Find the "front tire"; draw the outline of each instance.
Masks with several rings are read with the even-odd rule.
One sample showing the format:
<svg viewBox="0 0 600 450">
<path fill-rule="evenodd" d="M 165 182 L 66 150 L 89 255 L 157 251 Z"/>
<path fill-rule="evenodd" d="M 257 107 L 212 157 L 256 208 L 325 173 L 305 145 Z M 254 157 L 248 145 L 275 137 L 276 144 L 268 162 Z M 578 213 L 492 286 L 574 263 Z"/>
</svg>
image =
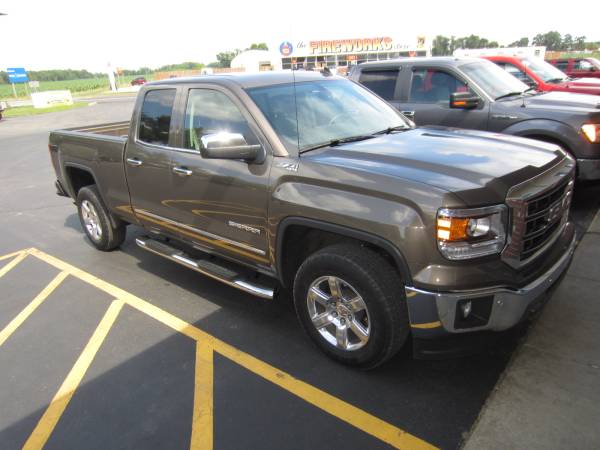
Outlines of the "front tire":
<svg viewBox="0 0 600 450">
<path fill-rule="evenodd" d="M 383 257 L 370 249 L 351 244 L 336 244 L 321 250 L 308 257 L 300 267 L 295 278 L 293 294 L 296 311 L 303 328 L 320 349 L 330 357 L 344 364 L 369 369 L 380 365 L 396 354 L 407 340 L 410 328 L 402 283 L 397 273 Z"/>
<path fill-rule="evenodd" d="M 95 185 L 91 185 L 80 189 L 77 196 L 77 205 L 80 221 L 86 235 L 91 242 L 98 250 L 105 251 L 110 251 L 120 246 L 126 238 L 126 225 L 117 219 L 111 220 L 110 214 L 105 206 Z"/>
</svg>

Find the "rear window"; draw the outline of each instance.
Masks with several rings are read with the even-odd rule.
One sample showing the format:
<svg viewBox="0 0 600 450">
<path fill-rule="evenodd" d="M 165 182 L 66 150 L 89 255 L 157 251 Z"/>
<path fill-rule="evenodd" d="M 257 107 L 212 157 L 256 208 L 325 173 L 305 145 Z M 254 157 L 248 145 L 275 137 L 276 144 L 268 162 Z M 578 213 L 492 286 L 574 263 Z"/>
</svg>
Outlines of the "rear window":
<svg viewBox="0 0 600 450">
<path fill-rule="evenodd" d="M 161 89 L 159 90 L 151 90 L 145 96 L 142 107 L 138 135 L 138 139 L 146 143 L 161 145 L 168 145 L 170 124 L 176 89 Z"/>
<path fill-rule="evenodd" d="M 368 71 L 363 71 L 359 78 L 359 82 L 369 89 L 377 94 L 381 97 L 387 100 L 394 100 L 394 94 L 399 72 L 398 70 L 370 70 Z"/>
</svg>

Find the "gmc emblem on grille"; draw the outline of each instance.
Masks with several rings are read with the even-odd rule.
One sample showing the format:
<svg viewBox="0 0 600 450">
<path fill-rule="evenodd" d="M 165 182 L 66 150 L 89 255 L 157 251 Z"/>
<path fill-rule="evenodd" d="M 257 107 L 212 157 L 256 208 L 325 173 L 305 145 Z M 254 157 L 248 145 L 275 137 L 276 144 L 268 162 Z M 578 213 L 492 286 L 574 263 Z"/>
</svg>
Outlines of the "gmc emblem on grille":
<svg viewBox="0 0 600 450">
<path fill-rule="evenodd" d="M 546 217 L 547 224 L 548 223 L 552 223 L 557 220 L 560 216 L 562 211 L 562 208 L 560 204 L 559 204 L 552 207 L 551 207 Z"/>
</svg>

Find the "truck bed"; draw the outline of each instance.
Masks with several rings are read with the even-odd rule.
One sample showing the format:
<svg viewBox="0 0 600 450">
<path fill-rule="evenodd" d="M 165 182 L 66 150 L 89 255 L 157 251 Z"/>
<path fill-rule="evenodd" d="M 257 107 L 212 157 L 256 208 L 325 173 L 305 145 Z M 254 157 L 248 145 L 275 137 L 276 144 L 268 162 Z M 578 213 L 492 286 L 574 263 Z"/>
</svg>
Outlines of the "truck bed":
<svg viewBox="0 0 600 450">
<path fill-rule="evenodd" d="M 52 131 L 49 139 L 51 159 L 57 174 L 59 184 L 69 196 L 75 199 L 77 187 L 71 180 L 87 180 L 84 184 L 96 184 L 105 202 L 110 209 L 116 211 L 129 210 L 129 196 L 124 167 L 124 155 L 128 139 L 130 122 L 126 121 Z"/>
<path fill-rule="evenodd" d="M 123 137 L 127 137 L 129 133 L 130 125 L 130 121 L 124 121 L 120 122 L 117 122 L 97 125 L 67 129 L 61 131 L 80 133 L 104 135 L 111 136 Z"/>
</svg>

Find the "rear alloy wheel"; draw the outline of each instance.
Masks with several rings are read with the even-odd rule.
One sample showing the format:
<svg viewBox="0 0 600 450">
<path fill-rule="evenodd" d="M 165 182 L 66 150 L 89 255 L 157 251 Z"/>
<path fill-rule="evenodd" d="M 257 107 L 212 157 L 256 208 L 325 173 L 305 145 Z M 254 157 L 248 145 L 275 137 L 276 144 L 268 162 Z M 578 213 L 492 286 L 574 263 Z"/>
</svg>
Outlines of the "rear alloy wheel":
<svg viewBox="0 0 600 450">
<path fill-rule="evenodd" d="M 89 200 L 84 200 L 81 204 L 81 212 L 82 220 L 86 229 L 87 235 L 95 242 L 101 241 L 102 236 L 102 229 L 98 215 L 98 214 L 93 204 Z"/>
<path fill-rule="evenodd" d="M 118 219 L 111 217 L 101 198 L 98 190 L 95 185 L 91 185 L 80 188 L 77 197 L 77 204 L 80 221 L 85 233 L 95 247 L 100 250 L 105 251 L 113 250 L 123 243 L 126 236 L 126 224 Z"/>
<path fill-rule="evenodd" d="M 381 255 L 370 249 L 354 244 L 337 244 L 322 249 L 308 257 L 301 265 L 296 274 L 293 292 L 295 309 L 303 328 L 319 348 L 330 357 L 344 364 L 369 369 L 378 366 L 396 354 L 408 337 L 410 331 L 403 286 L 397 272 Z"/>
</svg>

